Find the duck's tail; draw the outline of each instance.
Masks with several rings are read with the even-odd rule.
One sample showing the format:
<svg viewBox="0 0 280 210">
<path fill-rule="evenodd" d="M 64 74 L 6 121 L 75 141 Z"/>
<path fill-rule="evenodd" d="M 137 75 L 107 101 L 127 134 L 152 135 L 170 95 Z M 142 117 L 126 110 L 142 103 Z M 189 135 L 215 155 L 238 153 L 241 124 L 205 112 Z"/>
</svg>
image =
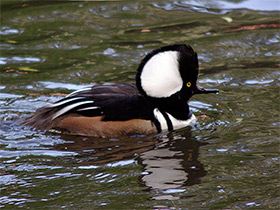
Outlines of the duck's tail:
<svg viewBox="0 0 280 210">
<path fill-rule="evenodd" d="M 40 130 L 45 130 L 50 129 L 53 123 L 53 118 L 56 112 L 57 112 L 57 108 L 54 108 L 46 106 L 36 110 L 36 111 L 34 114 L 19 121 L 20 124 L 26 126 Z"/>
</svg>

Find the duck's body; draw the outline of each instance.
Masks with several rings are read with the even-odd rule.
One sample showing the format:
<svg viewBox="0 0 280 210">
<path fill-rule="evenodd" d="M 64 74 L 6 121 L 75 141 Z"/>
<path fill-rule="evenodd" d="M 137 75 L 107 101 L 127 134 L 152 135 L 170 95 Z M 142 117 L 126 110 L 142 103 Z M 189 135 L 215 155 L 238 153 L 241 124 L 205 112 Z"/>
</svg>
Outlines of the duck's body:
<svg viewBox="0 0 280 210">
<path fill-rule="evenodd" d="M 72 134 L 91 136 L 114 137 L 126 135 L 141 134 L 150 134 L 177 128 L 185 127 L 196 119 L 189 109 L 187 102 L 190 97 L 196 93 L 200 93 L 217 92 L 217 90 L 208 90 L 200 89 L 196 86 L 196 82 L 198 74 L 198 67 L 197 56 L 190 46 L 182 45 L 172 45 L 155 50 L 146 56 L 141 63 L 137 71 L 136 80 L 136 84 L 124 84 L 98 85 L 86 89 L 75 91 L 63 99 L 57 102 L 38 109 L 34 115 L 24 120 L 23 124 L 42 130 L 56 129 Z"/>
<path fill-rule="evenodd" d="M 48 105 L 37 110 L 37 113 L 30 118 L 26 120 L 26 124 L 41 130 L 55 129 L 67 132 L 67 133 L 90 136 L 107 136 L 105 137 L 139 134 L 149 134 L 157 132 L 157 130 L 153 123 L 153 106 L 139 92 L 134 84 L 116 84 L 112 85 L 96 85 L 91 88 L 82 90 L 69 95 L 65 98 L 53 104 Z"/>
</svg>

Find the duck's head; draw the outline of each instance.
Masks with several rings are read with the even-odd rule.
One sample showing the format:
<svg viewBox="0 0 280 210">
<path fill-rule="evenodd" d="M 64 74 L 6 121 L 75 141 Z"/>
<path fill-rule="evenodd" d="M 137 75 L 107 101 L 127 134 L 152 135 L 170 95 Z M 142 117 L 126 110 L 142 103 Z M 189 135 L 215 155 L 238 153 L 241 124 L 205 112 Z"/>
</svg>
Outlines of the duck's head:
<svg viewBox="0 0 280 210">
<path fill-rule="evenodd" d="M 163 47 L 155 50 L 146 55 L 138 67 L 136 77 L 136 83 L 140 92 L 147 97 L 156 101 L 162 99 L 168 99 L 188 101 L 194 94 L 217 93 L 218 89 L 205 89 L 197 86 L 197 81 L 199 69 L 197 54 L 191 47 L 184 44 L 172 45 Z"/>
</svg>

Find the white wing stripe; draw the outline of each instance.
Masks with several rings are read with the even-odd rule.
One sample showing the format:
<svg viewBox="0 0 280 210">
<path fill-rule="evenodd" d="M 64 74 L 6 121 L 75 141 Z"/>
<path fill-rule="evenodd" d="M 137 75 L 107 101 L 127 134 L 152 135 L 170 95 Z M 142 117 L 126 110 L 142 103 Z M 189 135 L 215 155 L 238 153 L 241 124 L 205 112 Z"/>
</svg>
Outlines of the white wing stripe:
<svg viewBox="0 0 280 210">
<path fill-rule="evenodd" d="M 83 108 L 76 110 L 79 111 L 84 111 L 94 109 L 99 109 L 101 107 L 85 107 L 87 108 Z"/>
<path fill-rule="evenodd" d="M 91 86 L 90 88 L 86 88 L 78 90 L 75 91 L 67 95 L 66 98 L 79 92 L 86 91 L 87 90 L 91 90 Z"/>
<path fill-rule="evenodd" d="M 84 98 L 85 97 L 76 97 L 74 98 L 73 98 L 61 101 L 62 102 L 47 105 L 47 107 L 51 108 L 52 106 L 52 108 L 55 107 L 65 104 L 72 101 L 77 100 Z"/>
<path fill-rule="evenodd" d="M 65 107 L 57 112 L 52 118 L 52 120 L 53 120 L 58 117 L 62 115 L 72 109 L 84 104 L 93 103 L 95 102 L 93 101 L 81 101 L 83 102 L 76 103 Z"/>
</svg>

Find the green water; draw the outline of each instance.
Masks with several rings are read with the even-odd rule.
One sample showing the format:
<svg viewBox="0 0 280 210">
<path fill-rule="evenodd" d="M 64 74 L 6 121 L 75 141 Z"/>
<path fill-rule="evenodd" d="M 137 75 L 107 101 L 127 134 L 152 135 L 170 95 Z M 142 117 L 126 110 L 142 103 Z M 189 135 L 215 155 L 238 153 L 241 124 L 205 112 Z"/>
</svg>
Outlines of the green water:
<svg viewBox="0 0 280 210">
<path fill-rule="evenodd" d="M 1 89 L 0 98 L 0 160 L 0 208 L 7 209 L 215 209 L 279 209 L 279 136 L 280 132 L 279 79 L 280 75 L 279 66 L 279 14 L 280 2 L 272 0 L 233 1 L 228 0 L 172 1 L 157 1 L 118 2 L 112 1 L 1 1 L 0 46 Z M 189 103 L 194 113 L 199 119 L 194 127 L 154 136 L 138 136 L 116 139 L 106 139 L 71 136 L 29 130 L 18 125 L 17 120 L 47 103 L 56 101 L 72 91 L 98 83 L 134 82 L 135 71 L 140 61 L 147 52 L 162 46 L 176 43 L 183 43 L 191 45 L 199 55 L 200 67 L 199 84 L 206 88 L 216 88 L 220 90 L 220 94 L 194 96 Z"/>
</svg>

